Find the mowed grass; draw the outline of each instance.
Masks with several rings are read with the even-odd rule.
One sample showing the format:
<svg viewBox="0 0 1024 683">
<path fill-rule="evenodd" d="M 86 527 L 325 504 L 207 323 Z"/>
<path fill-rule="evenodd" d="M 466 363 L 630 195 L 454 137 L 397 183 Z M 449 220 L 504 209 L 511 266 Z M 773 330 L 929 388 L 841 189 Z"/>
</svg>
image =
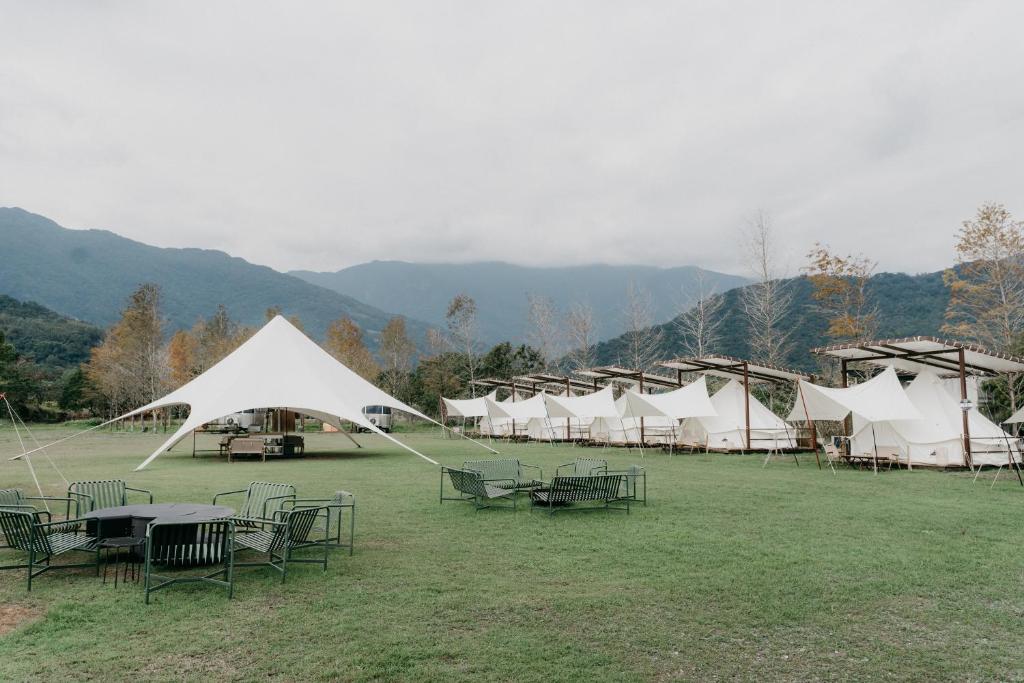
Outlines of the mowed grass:
<svg viewBox="0 0 1024 683">
<path fill-rule="evenodd" d="M 191 459 L 189 442 L 138 474 L 131 471 L 164 435 L 101 433 L 55 447 L 52 456 L 69 479 L 117 477 L 154 491 L 157 501 L 209 502 L 215 492 L 242 487 L 251 480 L 292 481 L 306 497 L 347 489 L 358 495 L 356 555 L 334 552 L 326 575 L 314 566 L 297 566 L 284 586 L 269 569 L 240 569 L 233 601 L 213 587 L 175 586 L 144 606 L 139 587 L 103 585 L 86 570 L 44 574 L 26 594 L 23 571 L 0 572 L 0 602 L 19 624 L 0 638 L 0 681 L 107 678 L 138 680 L 420 680 L 550 681 L 571 680 L 1018 680 L 1024 678 L 1018 644 L 1024 610 L 1020 513 L 1024 490 L 1004 475 L 995 485 L 955 473 L 819 471 L 811 455 L 763 466 L 755 456 L 645 454 L 650 502 L 625 513 L 547 514 L 486 510 L 455 502 L 438 505 L 438 469 L 376 437 L 359 437 L 365 448 L 351 451 L 339 435 L 310 435 L 310 458 L 287 461 L 228 463 L 212 455 Z M 501 453 L 543 466 L 546 474 L 578 455 L 602 456 L 601 450 L 534 444 L 499 445 Z M 424 433 L 403 435 L 408 443 L 448 465 L 487 455 L 473 444 Z M 0 460 L 0 485 L 34 488 L 25 464 Z M 63 488 L 59 478 L 41 456 L 32 459 L 50 494 Z M 602 451 L 614 465 L 641 462 L 638 451 Z M 0 454 L 20 452 L 14 433 L 0 430 Z M 69 432 L 39 428 L 37 438 L 49 440 Z M 200 446 L 211 447 L 215 437 L 200 437 Z"/>
</svg>

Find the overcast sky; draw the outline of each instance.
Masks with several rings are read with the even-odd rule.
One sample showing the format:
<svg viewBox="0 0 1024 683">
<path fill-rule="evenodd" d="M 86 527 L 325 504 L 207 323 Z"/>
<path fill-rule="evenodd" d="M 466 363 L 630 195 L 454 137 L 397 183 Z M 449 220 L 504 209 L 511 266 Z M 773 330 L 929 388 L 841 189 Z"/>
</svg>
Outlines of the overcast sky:
<svg viewBox="0 0 1024 683">
<path fill-rule="evenodd" d="M 549 2 L 194 2 L 0 2 L 0 202 L 49 216 L 67 227 L 99 227 L 158 246 L 214 247 L 275 268 L 333 269 L 373 259 L 428 261 L 506 260 L 533 265 L 599 262 L 702 266 L 742 273 L 734 239 L 758 208 L 769 212 L 795 272 L 816 239 L 844 251 L 863 251 L 887 270 L 930 271 L 951 263 L 954 231 L 983 201 L 1000 201 L 1024 219 L 1024 2 Z"/>
</svg>

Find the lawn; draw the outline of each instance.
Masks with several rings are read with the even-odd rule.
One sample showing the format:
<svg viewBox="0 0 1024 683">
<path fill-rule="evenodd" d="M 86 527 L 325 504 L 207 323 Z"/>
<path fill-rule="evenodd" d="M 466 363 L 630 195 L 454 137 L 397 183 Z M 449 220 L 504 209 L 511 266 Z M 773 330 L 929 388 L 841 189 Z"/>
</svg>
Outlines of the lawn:
<svg viewBox="0 0 1024 683">
<path fill-rule="evenodd" d="M 157 501 L 209 501 L 214 493 L 258 480 L 294 482 L 301 495 L 321 495 L 342 487 L 357 494 L 356 555 L 334 553 L 327 572 L 298 564 L 285 585 L 268 569 L 240 569 L 233 600 L 214 587 L 174 586 L 145 606 L 139 588 L 107 585 L 78 570 L 43 575 L 26 594 L 22 571 L 0 572 L 0 651 L 0 680 L 120 679 L 163 680 L 740 680 L 1018 680 L 1024 677 L 1016 642 L 1024 609 L 1019 513 L 1024 490 L 1004 476 L 993 486 L 960 473 L 819 471 L 811 455 L 762 467 L 760 457 L 646 453 L 650 503 L 625 513 L 547 514 L 474 509 L 460 502 L 437 504 L 438 469 L 376 437 L 362 436 L 363 450 L 345 450 L 342 437 L 322 433 L 309 436 L 310 456 L 302 460 L 228 464 L 214 455 L 191 459 L 190 446 L 163 456 L 143 473 L 131 472 L 164 435 L 94 433 L 55 448 L 53 457 L 69 479 L 115 477 L 154 491 Z M 578 454 L 600 456 L 601 450 L 516 443 L 499 447 L 504 454 L 543 466 L 546 474 Z M 448 466 L 483 455 L 475 445 L 421 432 L 401 437 Z M 20 450 L 12 430 L 0 430 L 0 486 L 33 487 L 26 465 L 5 459 Z M 58 493 L 63 483 L 42 457 L 35 466 L 49 493 Z M 607 450 L 613 463 L 641 462 L 638 451 Z M 37 438 L 50 440 L 69 431 L 38 428 Z"/>
</svg>

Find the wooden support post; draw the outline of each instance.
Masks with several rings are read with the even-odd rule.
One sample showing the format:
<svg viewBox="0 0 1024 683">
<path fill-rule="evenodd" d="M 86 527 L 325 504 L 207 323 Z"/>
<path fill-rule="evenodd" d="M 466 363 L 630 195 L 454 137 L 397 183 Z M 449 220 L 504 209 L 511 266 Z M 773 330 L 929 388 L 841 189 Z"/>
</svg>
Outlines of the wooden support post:
<svg viewBox="0 0 1024 683">
<path fill-rule="evenodd" d="M 644 418 L 645 417 L 641 416 L 640 421 L 640 440 L 641 448 L 645 443 L 645 427 Z M 643 373 L 641 370 L 639 373 L 639 393 L 642 395 L 644 392 L 644 384 Z"/>
<path fill-rule="evenodd" d="M 973 470 L 973 461 L 969 423 L 969 411 L 965 409 L 966 403 L 968 401 L 966 377 L 965 358 L 965 352 L 962 347 L 958 349 L 958 357 L 961 403 L 962 420 L 963 430 L 964 454 L 965 465 Z"/>
<path fill-rule="evenodd" d="M 745 427 L 746 447 L 748 451 L 752 451 L 751 438 L 750 411 L 749 365 L 747 361 L 743 361 L 743 368 L 744 405 L 745 411 Z"/>
<path fill-rule="evenodd" d="M 851 414 L 843 420 L 844 434 L 847 437 L 844 444 L 844 448 L 847 456 L 852 455 L 852 440 L 853 420 Z M 847 359 L 841 359 L 841 386 L 848 389 L 848 363 Z"/>
</svg>

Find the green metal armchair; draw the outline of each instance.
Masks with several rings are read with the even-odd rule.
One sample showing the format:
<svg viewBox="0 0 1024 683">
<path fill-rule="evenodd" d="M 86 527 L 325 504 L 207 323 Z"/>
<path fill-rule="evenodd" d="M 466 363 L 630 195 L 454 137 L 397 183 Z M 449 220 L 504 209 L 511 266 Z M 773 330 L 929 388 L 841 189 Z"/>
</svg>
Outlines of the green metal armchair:
<svg viewBox="0 0 1024 683">
<path fill-rule="evenodd" d="M 152 504 L 154 499 L 151 491 L 127 486 L 126 482 L 122 480 L 73 481 L 68 487 L 67 514 L 69 518 L 72 501 L 76 506 L 76 517 L 82 513 L 101 509 L 128 505 L 128 491 L 145 494 L 148 498 L 148 502 Z"/>
<path fill-rule="evenodd" d="M 27 588 L 30 592 L 33 579 L 43 573 L 52 569 L 62 569 L 86 567 L 95 567 L 98 575 L 99 561 L 97 539 L 85 533 L 85 520 L 81 519 L 46 522 L 40 521 L 43 514 L 49 519 L 48 513 L 42 512 L 0 508 L 0 529 L 7 540 L 10 548 L 29 555 L 26 563 L 2 565 L 0 569 L 27 569 Z M 71 552 L 89 553 L 93 556 L 92 563 L 53 564 L 52 559 Z"/>
<path fill-rule="evenodd" d="M 485 479 L 479 471 L 451 468 L 441 466 L 441 473 L 439 504 L 447 500 L 457 500 L 473 502 L 476 510 L 492 507 L 491 503 L 498 500 L 510 501 L 512 505 L 494 506 L 516 509 L 516 490 L 508 487 L 508 479 L 492 482 Z M 445 496 L 445 482 L 446 474 L 451 486 L 459 495 L 453 496 Z"/>
<path fill-rule="evenodd" d="M 608 462 L 604 459 L 577 457 L 573 462 L 560 465 L 556 468 L 556 476 L 589 476 L 602 474 L 606 474 L 608 470 Z"/>
<path fill-rule="evenodd" d="M 234 542 L 234 524 L 230 519 L 190 523 L 153 521 L 147 526 L 144 568 L 144 601 L 149 605 L 151 593 L 179 583 L 201 582 L 227 588 L 229 600 L 233 595 Z M 153 572 L 154 565 L 160 565 L 168 570 L 176 569 L 182 572 L 188 568 L 202 567 L 204 573 L 157 574 Z M 218 567 L 213 572 L 205 571 L 211 567 Z"/>
<path fill-rule="evenodd" d="M 285 582 L 289 563 L 312 563 L 322 565 L 322 570 L 326 572 L 329 547 L 328 543 L 318 543 L 311 537 L 319 517 L 327 514 L 328 509 L 325 505 L 320 507 L 301 507 L 290 510 L 280 510 L 275 514 L 276 520 L 266 523 L 263 529 L 236 536 L 235 541 L 236 550 L 247 550 L 267 555 L 267 560 L 259 562 L 237 562 L 234 566 L 268 566 L 281 573 L 281 582 Z M 324 548 L 322 558 L 297 558 L 292 554 L 297 550 L 312 546 Z"/>
<path fill-rule="evenodd" d="M 235 524 L 248 528 L 262 527 L 266 522 L 273 520 L 277 512 L 284 509 L 287 501 L 293 501 L 296 496 L 296 489 L 292 484 L 253 481 L 246 489 L 217 493 L 212 501 L 215 506 L 219 498 L 231 495 L 244 494 L 244 501 L 238 509 L 235 518 Z"/>
<path fill-rule="evenodd" d="M 323 542 L 334 548 L 347 548 L 351 557 L 354 551 L 355 506 L 354 494 L 339 489 L 331 498 L 313 499 L 295 499 L 284 503 L 292 508 L 317 506 L 326 508 L 327 512 L 323 519 L 318 521 L 312 533 L 323 533 Z M 347 544 L 342 539 L 343 518 L 345 509 L 349 509 L 349 533 Z"/>
<path fill-rule="evenodd" d="M 465 461 L 462 469 L 476 471 L 480 473 L 484 480 L 501 487 L 514 489 L 518 491 L 530 490 L 543 485 L 543 470 L 538 466 L 521 463 L 517 458 L 502 458 L 500 459 Z M 529 469 L 533 474 L 525 472 Z"/>
</svg>

